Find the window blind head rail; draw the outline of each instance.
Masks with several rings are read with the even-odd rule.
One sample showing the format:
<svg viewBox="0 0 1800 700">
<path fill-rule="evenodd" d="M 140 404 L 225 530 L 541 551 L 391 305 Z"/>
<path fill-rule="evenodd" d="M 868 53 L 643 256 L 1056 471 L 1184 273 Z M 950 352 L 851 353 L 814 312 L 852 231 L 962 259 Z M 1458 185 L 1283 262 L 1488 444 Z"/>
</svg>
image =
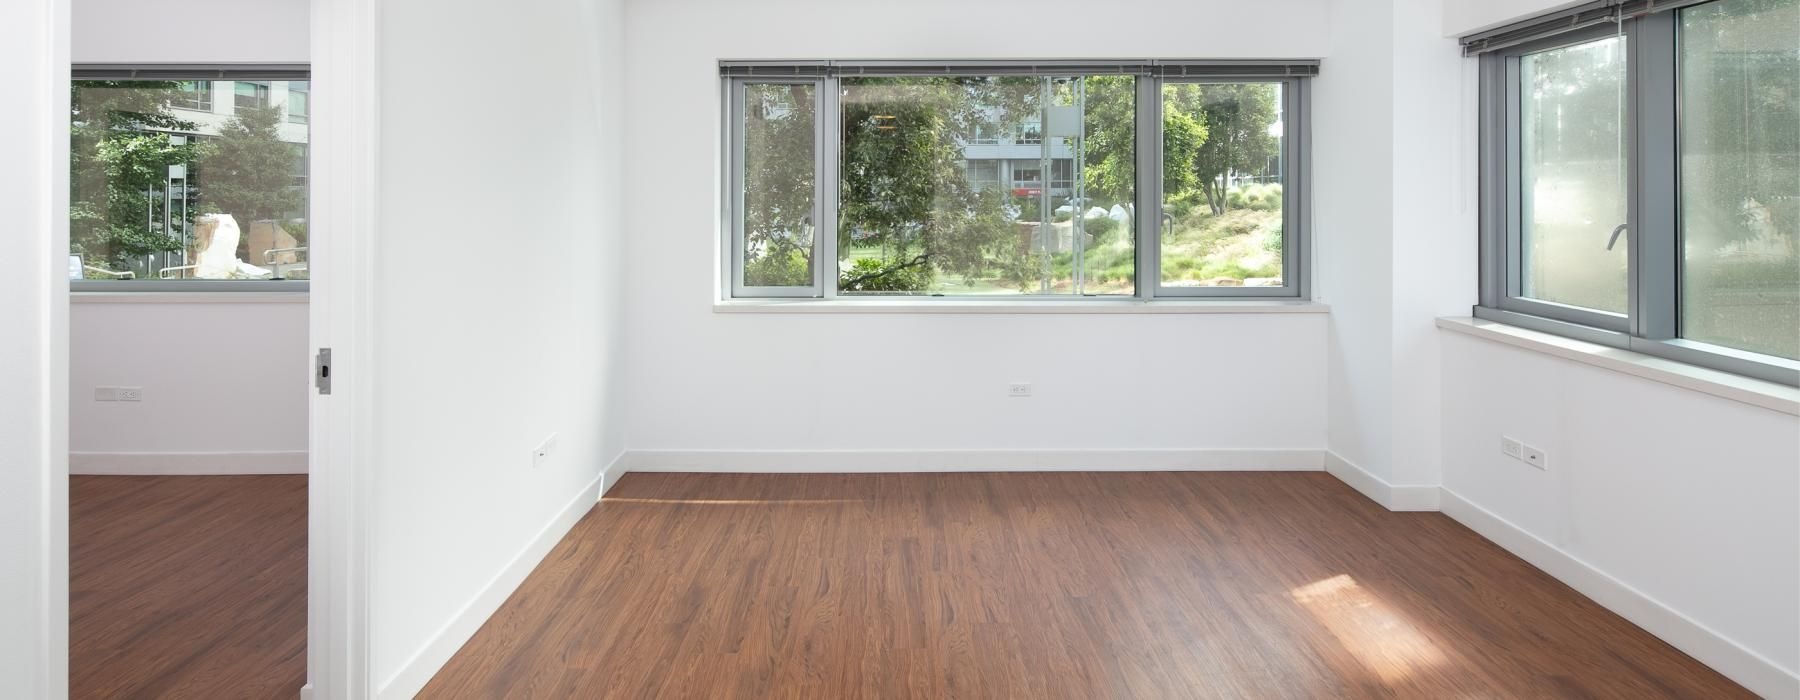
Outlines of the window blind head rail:
<svg viewBox="0 0 1800 700">
<path fill-rule="evenodd" d="M 1601 0 L 1467 36 L 1461 39 L 1464 56 L 1474 56 L 1594 26 L 1659 12 L 1671 11 L 1711 1 L 1707 0 Z"/>
<path fill-rule="evenodd" d="M 301 64 L 207 64 L 195 65 L 173 64 L 154 65 L 77 64 L 72 67 L 72 80 L 145 80 L 158 81 L 181 80 L 275 80 L 308 81 L 310 74 L 309 66 Z"/>
<path fill-rule="evenodd" d="M 1264 78 L 1309 77 L 1319 75 L 1320 64 L 1319 60 L 1245 61 L 1210 61 L 1158 61 L 1154 63 L 1152 73 L 1158 77 L 1173 78 Z"/>
<path fill-rule="evenodd" d="M 1319 74 L 1319 61 L 1312 59 L 1287 60 L 1142 60 L 1108 61 L 1066 60 L 944 61 L 813 61 L 791 62 L 763 61 L 721 61 L 720 74 L 725 77 L 796 78 L 876 76 L 1099 75 L 1129 75 L 1185 78 L 1282 77 L 1305 77 Z"/>
</svg>

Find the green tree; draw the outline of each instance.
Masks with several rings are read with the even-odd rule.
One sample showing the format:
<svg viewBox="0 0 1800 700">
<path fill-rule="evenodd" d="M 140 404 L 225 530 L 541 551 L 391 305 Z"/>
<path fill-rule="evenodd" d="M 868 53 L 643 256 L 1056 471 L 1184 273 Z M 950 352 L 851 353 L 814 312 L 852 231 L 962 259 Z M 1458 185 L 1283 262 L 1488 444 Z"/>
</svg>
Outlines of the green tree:
<svg viewBox="0 0 1800 700">
<path fill-rule="evenodd" d="M 1132 202 L 1135 187 L 1136 99 L 1136 80 L 1129 76 L 1093 76 L 1086 78 L 1086 103 L 1084 152 L 1087 191 L 1092 198 L 1122 203 Z M 1163 197 L 1172 197 L 1193 188 L 1196 181 L 1192 164 L 1207 136 L 1206 125 L 1174 104 L 1165 104 L 1162 135 Z"/>
<path fill-rule="evenodd" d="M 1204 126 L 1206 134 L 1193 161 L 1192 171 L 1214 215 L 1224 214 L 1227 204 L 1227 192 L 1232 174 L 1263 173 L 1279 142 L 1269 131 L 1277 118 L 1276 101 L 1280 85 L 1268 83 L 1236 83 L 1232 84 L 1180 84 L 1165 92 L 1165 100 Z"/>
<path fill-rule="evenodd" d="M 89 263 L 128 269 L 145 255 L 181 249 L 180 231 L 164 230 L 162 224 L 170 203 L 164 199 L 172 166 L 190 164 L 205 152 L 205 147 L 192 139 L 178 139 L 173 132 L 192 132 L 197 125 L 171 115 L 168 105 L 181 97 L 181 83 L 172 81 L 75 81 L 72 86 L 70 133 L 70 220 L 71 252 L 82 255 Z M 179 212 L 194 212 L 194 193 L 189 189 L 188 198 L 170 220 L 185 229 L 192 217 Z"/>
<path fill-rule="evenodd" d="M 932 279 L 919 269 L 967 277 L 994 276 L 1023 287 L 1032 274 L 1031 259 L 1005 209 L 1006 199 L 1000 192 L 976 190 L 965 178 L 962 144 L 982 125 L 990 128 L 1017 123 L 1021 115 L 1036 112 L 1040 82 L 1034 78 L 935 77 L 931 78 L 859 78 L 843 80 L 841 190 L 838 230 L 839 248 L 878 246 L 882 252 L 880 265 L 862 264 L 839 278 L 840 290 L 889 289 L 896 275 L 911 280 L 904 291 L 923 291 Z"/>
<path fill-rule="evenodd" d="M 233 216 L 246 231 L 252 222 L 283 219 L 302 214 L 303 194 L 294 179 L 299 157 L 294 145 L 281 141 L 278 132 L 283 110 L 276 106 L 239 106 L 232 118 L 225 123 L 200 163 L 199 178 L 204 190 L 207 209 Z"/>
<path fill-rule="evenodd" d="M 812 283 L 811 257 L 815 228 L 812 218 L 814 203 L 814 155 L 815 101 L 814 86 L 802 84 L 753 84 L 745 87 L 744 262 L 744 284 L 751 286 L 804 286 Z"/>
</svg>

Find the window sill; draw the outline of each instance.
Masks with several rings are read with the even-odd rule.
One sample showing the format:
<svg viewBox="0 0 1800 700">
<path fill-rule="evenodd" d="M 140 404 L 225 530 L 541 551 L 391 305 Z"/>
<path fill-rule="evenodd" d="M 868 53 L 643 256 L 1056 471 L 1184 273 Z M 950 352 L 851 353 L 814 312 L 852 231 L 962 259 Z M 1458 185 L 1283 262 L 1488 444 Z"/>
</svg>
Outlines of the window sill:
<svg viewBox="0 0 1800 700">
<path fill-rule="evenodd" d="M 714 313 L 944 314 L 1243 314 L 1328 313 L 1329 307 L 1323 303 L 1295 300 L 1114 300 L 1025 300 L 997 301 L 931 298 L 863 299 L 850 300 L 790 299 L 739 299 L 716 301 L 713 306 Z"/>
<path fill-rule="evenodd" d="M 132 304 L 136 303 L 163 304 L 259 303 L 264 304 L 309 303 L 309 293 L 305 291 L 271 292 L 235 291 L 77 291 L 69 294 L 70 304 Z"/>
<path fill-rule="evenodd" d="M 1436 325 L 1441 329 L 1493 341 L 1716 396 L 1792 415 L 1800 415 L 1800 389 L 1627 350 L 1527 329 L 1498 322 L 1468 317 L 1444 317 L 1436 319 Z"/>
</svg>

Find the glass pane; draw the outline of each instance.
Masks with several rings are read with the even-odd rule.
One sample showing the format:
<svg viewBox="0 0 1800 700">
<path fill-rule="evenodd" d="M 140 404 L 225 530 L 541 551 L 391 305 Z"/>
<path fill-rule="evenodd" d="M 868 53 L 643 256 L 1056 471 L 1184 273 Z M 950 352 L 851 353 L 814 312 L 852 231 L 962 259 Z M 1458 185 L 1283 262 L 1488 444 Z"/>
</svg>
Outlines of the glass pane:
<svg viewBox="0 0 1800 700">
<path fill-rule="evenodd" d="M 1623 118 L 1626 83 L 1625 41 L 1621 36 L 1608 38 L 1523 56 L 1520 60 L 1521 273 L 1523 297 L 1617 313 L 1628 311 L 1627 244 L 1623 236 L 1613 243 L 1612 232 L 1627 221 L 1626 164 Z"/>
<path fill-rule="evenodd" d="M 1795 242 L 1800 230 L 1800 31 L 1800 3 L 1795 0 L 1723 0 L 1680 11 L 1680 220 L 1684 257 L 1681 285 L 1681 332 L 1685 338 L 1800 360 L 1800 253 Z"/>
<path fill-rule="evenodd" d="M 1135 244 L 1129 221 L 1134 192 L 1135 79 L 1129 76 L 1034 77 L 963 76 L 919 78 L 846 78 L 841 81 L 843 128 L 840 192 L 838 290 L 844 294 L 1014 295 L 1019 294 L 1134 294 Z"/>
<path fill-rule="evenodd" d="M 1251 83 L 1165 84 L 1163 88 L 1163 177 L 1160 264 L 1161 284 L 1166 287 L 1283 286 L 1284 166 L 1284 109 L 1281 83 Z"/>
<path fill-rule="evenodd" d="M 753 287 L 811 287 L 813 280 L 812 261 L 815 236 L 815 86 L 811 84 L 748 84 L 744 86 L 743 256 L 743 285 Z"/>
<path fill-rule="evenodd" d="M 211 102 L 211 85 L 204 81 L 76 81 L 72 85 L 70 234 L 71 256 L 78 256 L 81 275 L 89 280 L 236 279 L 303 279 L 307 277 L 307 195 L 305 169 L 308 130 L 305 124 L 287 123 L 278 107 Z"/>
<path fill-rule="evenodd" d="M 307 123 L 310 114 L 308 84 L 304 82 L 292 81 L 287 84 L 287 110 L 289 122 L 297 123 Z"/>
</svg>

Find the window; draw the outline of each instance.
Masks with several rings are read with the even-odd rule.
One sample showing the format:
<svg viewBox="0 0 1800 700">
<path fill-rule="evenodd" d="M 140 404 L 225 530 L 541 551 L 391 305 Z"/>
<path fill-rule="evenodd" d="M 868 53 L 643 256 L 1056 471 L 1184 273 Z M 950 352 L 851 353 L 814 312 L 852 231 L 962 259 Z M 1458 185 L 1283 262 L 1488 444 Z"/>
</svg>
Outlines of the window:
<svg viewBox="0 0 1800 700">
<path fill-rule="evenodd" d="M 1297 276 L 1289 271 L 1289 224 L 1283 177 L 1285 131 L 1282 122 L 1285 88 L 1281 82 L 1169 82 L 1163 86 L 1163 123 L 1162 232 L 1158 253 L 1162 294 L 1189 294 L 1212 287 L 1282 288 Z"/>
<path fill-rule="evenodd" d="M 303 81 L 288 81 L 287 86 L 287 115 L 289 123 L 302 124 L 307 124 L 309 116 L 309 103 L 310 97 L 308 84 Z"/>
<path fill-rule="evenodd" d="M 1000 162 L 993 160 L 969 160 L 966 167 L 966 176 L 971 185 L 978 189 L 992 189 L 998 187 L 1000 182 Z"/>
<path fill-rule="evenodd" d="M 1800 3 L 1726 0 L 1681 10 L 1677 28 L 1679 104 L 1678 151 L 1680 266 L 1680 338 L 1790 359 L 1800 359 L 1800 207 L 1800 33 Z"/>
<path fill-rule="evenodd" d="M 213 108 L 213 82 L 204 80 L 194 80 L 190 81 L 180 81 L 180 96 L 172 102 L 172 106 L 183 109 L 206 112 L 211 112 Z"/>
<path fill-rule="evenodd" d="M 1520 56 L 1520 177 L 1521 297 L 1622 315 L 1627 311 L 1627 250 L 1611 239 L 1610 232 L 1626 224 L 1625 164 L 1625 40 L 1617 35 Z"/>
<path fill-rule="evenodd" d="M 820 221 L 816 154 L 817 86 L 809 83 L 744 83 L 735 96 L 741 100 L 741 133 L 743 170 L 741 187 L 735 192 L 743 212 L 738 290 L 743 294 L 785 295 L 814 288 L 817 283 L 814 266 L 815 222 Z"/>
<path fill-rule="evenodd" d="M 236 110 L 257 109 L 269 107 L 271 89 L 269 83 L 264 81 L 237 81 L 234 85 L 234 105 Z"/>
<path fill-rule="evenodd" d="M 251 288 L 270 289 L 268 280 L 304 280 L 307 276 L 306 126 L 286 123 L 277 109 L 248 109 L 225 117 L 199 105 L 197 95 L 211 96 L 211 80 L 138 79 L 129 70 L 76 68 L 71 97 L 70 254 L 81 258 L 83 279 L 73 281 L 75 291 L 118 289 L 237 289 L 228 280 L 258 280 Z M 236 80 L 234 93 L 241 101 L 245 84 L 268 85 Z M 159 68 L 159 78 L 180 72 Z M 218 76 L 217 68 L 194 73 Z"/>
<path fill-rule="evenodd" d="M 1304 298 L 1300 237 L 1304 197 L 1297 186 L 1283 196 L 1304 139 L 1303 91 L 1316 62 L 1236 63 L 1140 62 L 1037 67 L 1005 62 L 961 64 L 814 63 L 810 64 L 724 63 L 727 179 L 722 217 L 731 297 L 865 298 L 889 296 L 1042 299 L 1204 297 Z M 1207 148 L 1208 119 L 1219 123 L 1217 144 Z M 816 231 L 819 221 L 836 231 Z"/>
<path fill-rule="evenodd" d="M 1627 2 L 1615 7 L 1583 8 L 1465 39 L 1465 50 L 1482 56 L 1483 286 L 1478 316 L 1788 384 L 1800 382 L 1800 134 L 1800 0 L 1714 0 L 1707 2 Z"/>
</svg>

